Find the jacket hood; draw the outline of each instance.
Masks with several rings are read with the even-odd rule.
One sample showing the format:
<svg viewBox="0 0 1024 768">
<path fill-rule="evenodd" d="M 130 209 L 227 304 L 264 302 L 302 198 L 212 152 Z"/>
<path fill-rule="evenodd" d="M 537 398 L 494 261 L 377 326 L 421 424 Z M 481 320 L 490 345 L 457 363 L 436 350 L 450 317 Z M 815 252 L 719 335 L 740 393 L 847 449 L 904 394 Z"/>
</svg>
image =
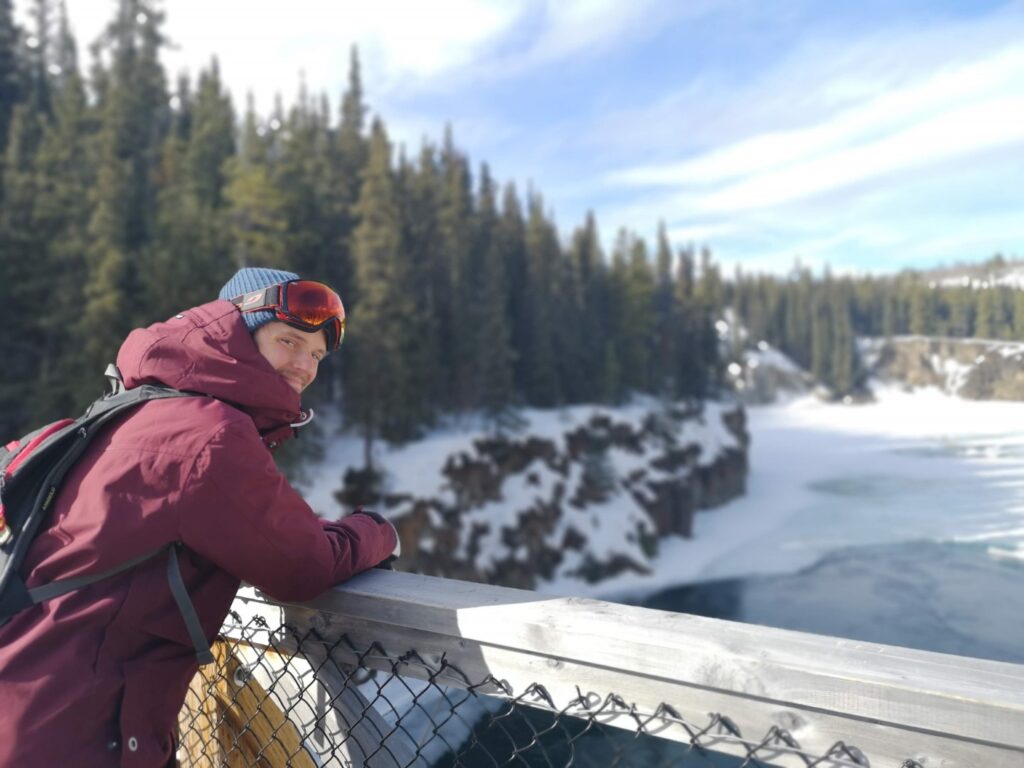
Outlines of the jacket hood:
<svg viewBox="0 0 1024 768">
<path fill-rule="evenodd" d="M 237 308 L 228 301 L 218 300 L 184 311 L 167 321 L 132 331 L 118 352 L 117 363 L 126 387 L 131 388 L 144 384 L 160 384 L 178 389 L 205 394 L 227 402 L 248 414 L 262 434 L 303 420 L 299 395 L 260 353 Z"/>
</svg>

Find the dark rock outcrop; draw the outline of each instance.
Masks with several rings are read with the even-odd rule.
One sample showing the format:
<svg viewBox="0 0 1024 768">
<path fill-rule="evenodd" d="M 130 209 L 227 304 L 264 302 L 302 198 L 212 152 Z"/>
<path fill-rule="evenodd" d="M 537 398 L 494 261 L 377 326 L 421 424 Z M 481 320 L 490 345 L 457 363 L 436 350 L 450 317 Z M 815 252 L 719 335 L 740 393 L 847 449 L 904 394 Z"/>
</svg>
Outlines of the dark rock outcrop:
<svg viewBox="0 0 1024 768">
<path fill-rule="evenodd" d="M 401 533 L 405 569 L 429 574 L 527 588 L 557 577 L 595 582 L 626 571 L 644 572 L 663 535 L 692 536 L 694 512 L 723 504 L 745 492 L 748 437 L 743 406 L 714 404 L 654 411 L 641 419 L 624 420 L 611 411 L 596 409 L 585 421 L 568 427 L 560 439 L 509 435 L 481 437 L 472 442 L 472 449 L 447 456 L 435 498 L 415 498 L 399 489 L 383 497 L 387 513 Z M 344 489 L 336 494 L 343 503 L 353 490 Z"/>
</svg>

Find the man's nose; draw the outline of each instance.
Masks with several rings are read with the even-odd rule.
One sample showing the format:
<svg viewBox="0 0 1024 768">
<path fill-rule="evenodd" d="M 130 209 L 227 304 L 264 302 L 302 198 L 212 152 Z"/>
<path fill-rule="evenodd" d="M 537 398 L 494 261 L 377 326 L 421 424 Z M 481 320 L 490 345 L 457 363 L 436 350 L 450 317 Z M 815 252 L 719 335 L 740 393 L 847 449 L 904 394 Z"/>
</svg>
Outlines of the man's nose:
<svg viewBox="0 0 1024 768">
<path fill-rule="evenodd" d="M 317 368 L 317 362 L 311 355 L 305 354 L 299 354 L 297 362 L 300 369 L 307 373 L 311 379 L 316 374 Z"/>
</svg>

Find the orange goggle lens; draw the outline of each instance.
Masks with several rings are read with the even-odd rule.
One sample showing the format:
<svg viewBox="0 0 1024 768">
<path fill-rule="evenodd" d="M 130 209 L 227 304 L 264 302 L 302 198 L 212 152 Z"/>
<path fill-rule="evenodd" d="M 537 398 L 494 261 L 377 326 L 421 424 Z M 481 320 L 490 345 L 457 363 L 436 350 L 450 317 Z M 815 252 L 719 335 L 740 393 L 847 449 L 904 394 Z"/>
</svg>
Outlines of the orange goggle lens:
<svg viewBox="0 0 1024 768">
<path fill-rule="evenodd" d="M 274 310 L 276 318 L 291 326 L 306 331 L 326 330 L 328 349 L 334 351 L 341 345 L 345 329 L 345 310 L 339 295 L 325 284 L 315 281 L 299 280 L 272 286 L 249 293 L 232 300 L 243 312 Z"/>
</svg>

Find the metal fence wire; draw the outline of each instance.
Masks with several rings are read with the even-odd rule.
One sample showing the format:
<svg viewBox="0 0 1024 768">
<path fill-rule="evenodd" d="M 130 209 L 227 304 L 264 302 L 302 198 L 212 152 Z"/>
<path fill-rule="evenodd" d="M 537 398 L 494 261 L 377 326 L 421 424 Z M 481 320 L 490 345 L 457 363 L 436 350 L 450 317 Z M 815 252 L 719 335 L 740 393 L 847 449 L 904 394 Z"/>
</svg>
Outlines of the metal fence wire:
<svg viewBox="0 0 1024 768">
<path fill-rule="evenodd" d="M 194 767 L 365 766 L 369 768 L 531 766 L 635 766 L 645 768 L 668 766 L 731 768 L 782 765 L 864 768 L 870 763 L 856 747 L 838 742 L 824 754 L 807 754 L 787 731 L 777 727 L 752 738 L 724 714 L 711 712 L 705 722 L 688 722 L 667 702 L 652 712 L 641 712 L 617 694 L 578 691 L 578 697 L 567 705 L 557 706 L 540 680 L 519 692 L 492 676 L 473 681 L 444 659 L 431 665 L 412 648 L 401 655 L 388 654 L 377 645 L 357 647 L 345 636 L 329 643 L 313 629 L 299 630 L 286 624 L 272 628 L 260 614 L 245 618 L 233 610 L 214 648 L 216 662 L 201 669 L 192 683 L 179 718 L 178 765 Z M 728 743 L 732 754 L 719 752 Z M 900 768 L 916 768 L 911 760 Z"/>
</svg>

